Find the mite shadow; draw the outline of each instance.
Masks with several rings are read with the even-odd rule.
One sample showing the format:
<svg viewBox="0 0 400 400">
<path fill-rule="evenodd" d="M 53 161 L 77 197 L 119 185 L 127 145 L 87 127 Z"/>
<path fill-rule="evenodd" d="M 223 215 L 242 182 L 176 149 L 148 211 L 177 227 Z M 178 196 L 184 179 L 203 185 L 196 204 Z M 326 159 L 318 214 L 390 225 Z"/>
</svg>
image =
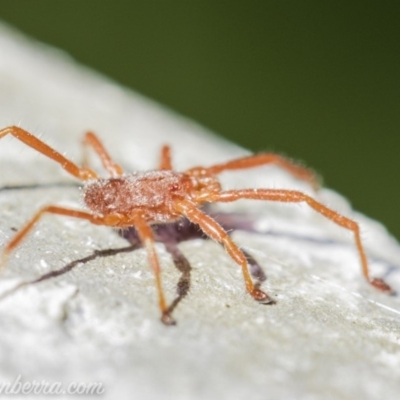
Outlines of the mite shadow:
<svg viewBox="0 0 400 400">
<path fill-rule="evenodd" d="M 178 282 L 176 292 L 177 294 L 168 309 L 168 313 L 172 313 L 178 305 L 187 295 L 191 286 L 191 272 L 192 268 L 188 260 L 178 247 L 179 243 L 187 240 L 191 240 L 199 238 L 204 239 L 209 239 L 196 226 L 186 219 L 183 219 L 174 223 L 153 225 L 153 229 L 155 241 L 163 243 L 166 249 L 170 254 L 176 268 L 180 271 L 181 275 Z M 143 247 L 136 230 L 134 227 L 124 230 L 118 231 L 118 234 L 127 240 L 131 244 L 126 247 L 115 249 L 96 250 L 91 254 L 85 257 L 72 261 L 61 268 L 57 270 L 46 273 L 33 280 L 22 282 L 11 289 L 5 292 L 0 295 L 0 300 L 10 295 L 25 286 L 37 284 L 50 279 L 66 274 L 79 265 L 85 264 L 98 258 L 109 257 L 121 253 L 128 253 Z M 250 272 L 254 279 L 256 287 L 260 286 L 262 282 L 266 280 L 266 276 L 261 267 L 251 255 L 243 251 L 247 259 L 250 268 Z M 225 226 L 232 217 L 224 214 Z"/>
</svg>

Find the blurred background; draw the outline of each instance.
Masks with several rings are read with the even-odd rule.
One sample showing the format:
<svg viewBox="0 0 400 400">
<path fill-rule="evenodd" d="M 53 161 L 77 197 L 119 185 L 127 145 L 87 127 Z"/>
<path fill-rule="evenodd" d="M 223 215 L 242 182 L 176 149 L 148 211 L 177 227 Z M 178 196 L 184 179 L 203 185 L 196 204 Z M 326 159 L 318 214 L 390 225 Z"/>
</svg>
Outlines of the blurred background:
<svg viewBox="0 0 400 400">
<path fill-rule="evenodd" d="M 323 176 L 325 184 L 345 195 L 358 210 L 384 223 L 394 235 L 400 238 L 399 180 L 396 175 L 400 168 L 399 150 L 400 142 L 400 3 L 393 1 L 277 1 L 145 0 L 138 1 L 78 0 L 61 1 L 47 0 L 0 0 L 0 18 L 35 38 L 65 50 L 79 61 L 197 121 L 221 135 L 254 151 L 275 151 L 303 161 Z"/>
</svg>

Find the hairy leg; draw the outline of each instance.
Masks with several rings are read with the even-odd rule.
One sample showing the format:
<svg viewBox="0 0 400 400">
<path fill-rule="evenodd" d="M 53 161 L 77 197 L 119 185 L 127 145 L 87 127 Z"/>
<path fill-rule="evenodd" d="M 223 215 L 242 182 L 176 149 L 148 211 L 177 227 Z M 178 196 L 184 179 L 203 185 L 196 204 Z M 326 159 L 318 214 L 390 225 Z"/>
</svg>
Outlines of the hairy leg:
<svg viewBox="0 0 400 400">
<path fill-rule="evenodd" d="M 87 168 L 88 164 L 87 146 L 91 146 L 96 153 L 99 157 L 105 169 L 109 172 L 111 176 L 118 176 L 123 174 L 123 170 L 122 167 L 112 161 L 111 157 L 98 137 L 92 132 L 87 132 L 83 139 L 83 148 L 84 152 L 83 155 L 83 165 Z"/>
<path fill-rule="evenodd" d="M 143 244 L 147 251 L 149 262 L 155 275 L 157 292 L 158 293 L 159 305 L 162 314 L 161 319 L 162 322 L 167 325 L 174 325 L 175 323 L 170 313 L 169 307 L 167 305 L 165 298 L 164 292 L 162 286 L 161 276 L 161 272 L 158 257 L 155 250 L 154 245 L 154 236 L 151 228 L 147 222 L 143 219 L 137 216 L 132 222 L 136 229 Z"/>
<path fill-rule="evenodd" d="M 225 230 L 214 220 L 196 207 L 196 205 L 186 201 L 182 201 L 174 207 L 192 222 L 198 225 L 207 236 L 219 242 L 223 245 L 230 256 L 241 267 L 247 291 L 256 300 L 262 303 L 268 304 L 273 302 L 267 294 L 255 286 L 249 273 L 247 261 L 245 256 L 238 246 L 234 243 Z"/>
<path fill-rule="evenodd" d="M 264 200 L 289 203 L 295 203 L 304 202 L 316 211 L 332 221 L 336 224 L 353 232 L 358 252 L 360 257 L 363 275 L 371 285 L 380 290 L 385 292 L 392 293 L 393 291 L 382 279 L 370 277 L 367 258 L 361 240 L 359 225 L 354 221 L 327 207 L 311 197 L 299 191 L 272 189 L 244 189 L 242 190 L 234 190 L 226 191 L 216 194 L 211 194 L 207 200 L 211 202 L 230 202 L 241 199 L 247 199 Z"/>
<path fill-rule="evenodd" d="M 55 214 L 72 217 L 88 220 L 90 222 L 96 224 L 104 224 L 103 218 L 99 218 L 92 215 L 84 211 L 70 209 L 62 207 L 50 205 L 39 210 L 22 229 L 19 230 L 15 235 L 8 243 L 3 250 L 1 255 L 0 262 L 0 269 L 4 266 L 10 254 L 24 239 L 43 216 L 47 213 Z"/>
<path fill-rule="evenodd" d="M 320 185 L 316 176 L 312 171 L 293 162 L 277 154 L 271 153 L 265 153 L 263 154 L 256 154 L 233 160 L 223 163 L 214 165 L 206 168 L 202 167 L 196 167 L 189 170 L 188 173 L 202 173 L 202 171 L 208 174 L 214 175 L 219 174 L 225 171 L 253 168 L 269 164 L 275 165 L 283 169 L 298 179 L 303 180 L 311 184 L 316 189 L 318 189 Z"/>
<path fill-rule="evenodd" d="M 13 136 L 35 150 L 52 159 L 61 165 L 62 168 L 75 177 L 82 180 L 97 179 L 98 177 L 95 172 L 87 168 L 83 168 L 79 167 L 71 161 L 66 158 L 55 150 L 33 135 L 25 130 L 16 126 L 10 126 L 0 130 L 0 139 L 9 134 Z"/>
<path fill-rule="evenodd" d="M 159 165 L 158 169 L 163 170 L 172 170 L 171 151 L 169 146 L 168 145 L 164 145 L 161 150 L 160 164 Z"/>
</svg>

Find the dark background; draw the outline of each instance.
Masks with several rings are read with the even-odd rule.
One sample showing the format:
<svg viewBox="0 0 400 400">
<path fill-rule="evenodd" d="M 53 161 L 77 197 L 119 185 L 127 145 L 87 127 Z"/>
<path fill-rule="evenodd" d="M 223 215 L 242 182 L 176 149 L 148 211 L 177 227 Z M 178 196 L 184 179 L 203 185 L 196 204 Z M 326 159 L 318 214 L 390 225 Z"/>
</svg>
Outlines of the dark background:
<svg viewBox="0 0 400 400">
<path fill-rule="evenodd" d="M 0 18 L 36 38 L 66 50 L 79 61 L 92 67 L 195 120 L 224 136 L 254 151 L 273 150 L 304 161 L 324 177 L 326 185 L 339 191 L 351 200 L 355 208 L 382 222 L 400 239 L 399 171 L 400 83 L 400 13 L 397 1 L 267 1 L 215 1 L 201 0 L 172 1 L 40 0 L 0 0 Z"/>
</svg>

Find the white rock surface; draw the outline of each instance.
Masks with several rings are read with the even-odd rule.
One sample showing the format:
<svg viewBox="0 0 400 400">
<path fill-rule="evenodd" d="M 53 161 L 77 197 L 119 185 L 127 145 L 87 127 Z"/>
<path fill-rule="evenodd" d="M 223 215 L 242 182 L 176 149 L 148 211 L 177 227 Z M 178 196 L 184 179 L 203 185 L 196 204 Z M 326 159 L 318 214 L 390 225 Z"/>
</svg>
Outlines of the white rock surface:
<svg viewBox="0 0 400 400">
<path fill-rule="evenodd" d="M 240 202 L 220 208 L 257 214 L 260 234 L 234 232 L 233 238 L 257 259 L 269 277 L 263 286 L 278 302 L 273 307 L 256 304 L 245 292 L 240 271 L 218 244 L 201 240 L 188 241 L 179 246 L 193 267 L 190 293 L 174 311 L 178 326 L 168 328 L 159 322 L 153 277 L 143 250 L 96 258 L 86 263 L 79 263 L 68 272 L 36 284 L 27 285 L 0 300 L 0 385 L 9 382 L 62 382 L 64 389 L 72 382 L 102 382 L 106 391 L 102 398 L 119 399 L 398 399 L 400 391 L 400 300 L 380 293 L 369 287 L 361 277 L 359 263 L 352 236 L 304 206 Z M 0 26 L 0 127 L 18 123 L 79 163 L 81 154 L 80 139 L 87 128 L 96 131 L 106 144 L 114 158 L 130 170 L 153 168 L 157 162 L 160 145 L 167 142 L 173 146 L 175 165 L 179 170 L 197 164 L 207 165 L 242 155 L 245 151 L 210 134 L 202 128 L 78 65 L 65 54 L 30 41 L 4 26 Z M 0 292 L 4 294 L 11 288 L 90 255 L 96 250 L 126 247 L 127 243 L 112 230 L 61 217 L 46 217 L 11 257 L 0 281 Z M 345 199 L 333 191 L 324 188 L 316 195 L 321 201 L 361 223 L 364 241 L 374 275 L 382 276 L 400 292 L 400 247 L 381 225 L 353 211 Z M 21 190 L 0 190 L 0 247 L 42 205 L 51 203 L 80 207 L 79 190 L 73 187 L 43 188 Z M 0 186 L 74 181 L 56 164 L 8 136 L 0 141 Z M 296 188 L 314 195 L 311 189 L 272 167 L 223 176 L 227 187 L 254 186 Z M 163 245 L 157 245 L 168 299 L 174 299 L 179 274 Z"/>
</svg>

